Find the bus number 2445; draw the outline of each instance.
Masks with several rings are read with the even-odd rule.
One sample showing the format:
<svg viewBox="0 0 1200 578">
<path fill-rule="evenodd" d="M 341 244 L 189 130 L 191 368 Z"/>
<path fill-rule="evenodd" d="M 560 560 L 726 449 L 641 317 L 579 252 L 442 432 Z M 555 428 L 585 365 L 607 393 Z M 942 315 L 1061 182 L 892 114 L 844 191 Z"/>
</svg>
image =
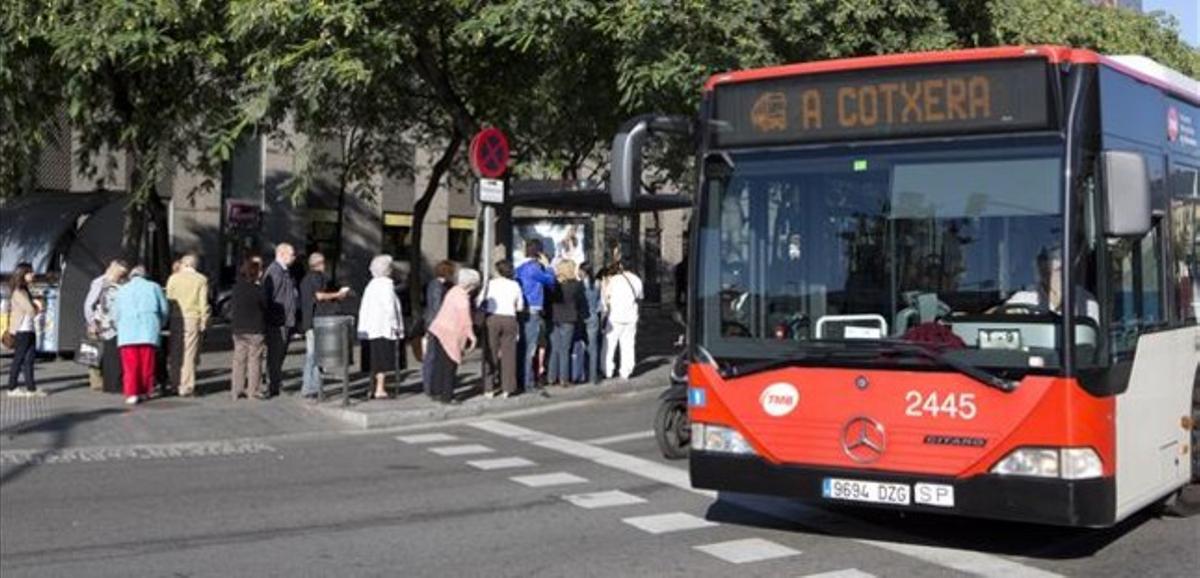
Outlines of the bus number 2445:
<svg viewBox="0 0 1200 578">
<path fill-rule="evenodd" d="M 938 392 L 931 392 L 926 395 L 916 390 L 910 390 L 905 395 L 906 406 L 905 415 L 913 417 L 938 417 L 944 415 L 957 419 L 971 420 L 977 416 L 977 407 L 975 401 L 975 393 L 950 393 L 940 398 Z"/>
</svg>

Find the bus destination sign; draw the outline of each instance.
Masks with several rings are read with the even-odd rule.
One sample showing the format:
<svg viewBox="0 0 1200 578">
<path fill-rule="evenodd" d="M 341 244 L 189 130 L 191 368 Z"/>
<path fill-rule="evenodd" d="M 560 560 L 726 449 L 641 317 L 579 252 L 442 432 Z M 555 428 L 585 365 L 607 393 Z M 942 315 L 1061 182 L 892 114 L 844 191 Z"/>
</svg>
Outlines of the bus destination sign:
<svg viewBox="0 0 1200 578">
<path fill-rule="evenodd" d="M 1046 61 L 1039 59 L 1022 59 L 927 66 L 863 70 L 718 85 L 715 95 L 716 124 L 714 132 L 714 146 L 742 146 L 858 139 L 893 138 L 1049 128 L 1051 121 Z"/>
</svg>

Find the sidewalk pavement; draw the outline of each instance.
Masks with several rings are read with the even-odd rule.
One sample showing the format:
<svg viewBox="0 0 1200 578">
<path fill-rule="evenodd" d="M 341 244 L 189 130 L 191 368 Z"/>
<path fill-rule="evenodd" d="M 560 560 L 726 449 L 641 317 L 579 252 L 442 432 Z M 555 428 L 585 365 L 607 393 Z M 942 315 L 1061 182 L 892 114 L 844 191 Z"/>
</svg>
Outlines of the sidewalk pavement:
<svg viewBox="0 0 1200 578">
<path fill-rule="evenodd" d="M 364 373 L 352 373 L 350 405 L 343 406 L 340 383 L 326 379 L 327 398 L 322 403 L 305 400 L 298 396 L 304 341 L 292 341 L 284 367 L 284 395 L 270 400 L 231 400 L 229 393 L 230 351 L 217 343 L 202 355 L 197 374 L 197 398 L 157 398 L 133 407 L 124 405 L 122 396 L 89 390 L 86 367 L 64 360 L 38 362 L 35 370 L 38 385 L 50 395 L 40 398 L 0 398 L 0 450 L 18 450 L 242 439 L 306 433 L 349 431 L 415 424 L 558 404 L 564 401 L 617 395 L 644 389 L 664 388 L 668 383 L 669 355 L 653 354 L 640 362 L 632 380 L 550 389 L 550 398 L 524 395 L 508 399 L 486 399 L 479 395 L 479 352 L 472 353 L 460 368 L 460 387 L 456 393 L 461 405 L 440 405 L 421 393 L 419 362 L 411 358 L 399 387 L 389 384 L 395 395 L 389 400 L 365 400 L 369 380 Z M 0 378 L 6 379 L 11 356 L 0 358 Z"/>
</svg>

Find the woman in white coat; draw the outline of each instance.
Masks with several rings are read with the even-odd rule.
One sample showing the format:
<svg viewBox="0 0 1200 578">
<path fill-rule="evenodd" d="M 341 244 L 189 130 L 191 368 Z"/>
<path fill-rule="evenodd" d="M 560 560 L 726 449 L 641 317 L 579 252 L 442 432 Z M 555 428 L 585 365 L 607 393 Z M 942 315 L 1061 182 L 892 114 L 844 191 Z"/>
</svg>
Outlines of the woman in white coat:
<svg viewBox="0 0 1200 578">
<path fill-rule="evenodd" d="M 372 259 L 369 268 L 373 278 L 368 284 L 362 296 L 358 317 L 357 331 L 359 339 L 368 341 L 370 373 L 373 377 L 375 385 L 373 397 L 377 399 L 386 399 L 388 395 L 385 385 L 387 373 L 397 370 L 397 342 L 405 337 L 401 304 L 396 294 L 391 274 L 393 260 L 390 255 L 379 255 Z"/>
</svg>

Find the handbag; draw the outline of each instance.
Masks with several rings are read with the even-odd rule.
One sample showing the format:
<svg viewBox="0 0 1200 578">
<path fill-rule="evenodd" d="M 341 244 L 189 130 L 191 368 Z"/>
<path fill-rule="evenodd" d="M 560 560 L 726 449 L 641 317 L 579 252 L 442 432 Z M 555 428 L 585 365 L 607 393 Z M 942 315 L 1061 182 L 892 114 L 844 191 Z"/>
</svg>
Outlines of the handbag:
<svg viewBox="0 0 1200 578">
<path fill-rule="evenodd" d="M 0 336 L 0 344 L 5 348 L 10 350 L 15 349 L 15 337 L 11 331 L 5 330 Z"/>
<path fill-rule="evenodd" d="M 103 354 L 104 343 L 100 341 L 91 339 L 82 339 L 76 351 L 74 359 L 75 362 L 90 368 L 100 368 Z"/>
<path fill-rule="evenodd" d="M 621 272 L 620 275 L 625 282 L 629 287 L 635 298 L 635 303 L 641 303 L 643 299 L 643 294 L 637 290 L 629 279 L 625 272 Z"/>
</svg>

